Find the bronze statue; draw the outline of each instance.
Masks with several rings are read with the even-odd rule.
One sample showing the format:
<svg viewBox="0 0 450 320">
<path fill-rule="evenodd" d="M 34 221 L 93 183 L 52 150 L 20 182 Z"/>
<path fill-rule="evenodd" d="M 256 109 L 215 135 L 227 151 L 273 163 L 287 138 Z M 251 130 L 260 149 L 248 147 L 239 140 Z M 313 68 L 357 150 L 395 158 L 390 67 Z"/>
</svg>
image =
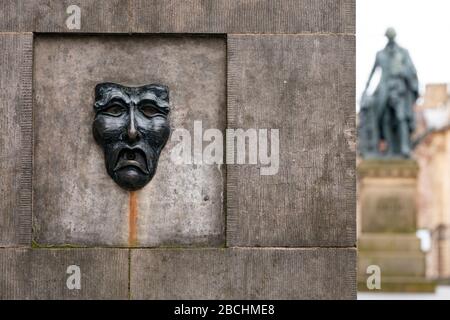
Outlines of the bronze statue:
<svg viewBox="0 0 450 320">
<path fill-rule="evenodd" d="M 108 173 L 115 182 L 124 189 L 132 191 L 143 187 L 154 177 L 160 153 L 170 136 L 169 111 L 169 93 L 167 87 L 157 84 L 152 84 L 139 87 L 128 87 L 113 83 L 100 83 L 95 88 L 95 98 L 94 109 L 96 113 L 93 125 L 93 134 L 96 141 L 104 150 L 106 168 Z"/>
<path fill-rule="evenodd" d="M 359 136 L 359 152 L 363 158 L 378 158 L 382 157 L 395 158 L 409 158 L 411 153 L 411 134 L 415 128 L 415 120 L 413 110 L 413 106 L 418 97 L 418 80 L 416 71 L 408 51 L 397 44 L 395 40 L 396 34 L 394 28 L 389 28 L 385 34 L 388 40 L 386 47 L 377 53 L 376 60 L 369 77 L 361 102 Z M 367 90 L 374 73 L 379 67 L 381 71 L 381 79 L 373 95 L 369 97 Z M 380 148 L 380 141 L 384 141 L 385 149 Z"/>
</svg>

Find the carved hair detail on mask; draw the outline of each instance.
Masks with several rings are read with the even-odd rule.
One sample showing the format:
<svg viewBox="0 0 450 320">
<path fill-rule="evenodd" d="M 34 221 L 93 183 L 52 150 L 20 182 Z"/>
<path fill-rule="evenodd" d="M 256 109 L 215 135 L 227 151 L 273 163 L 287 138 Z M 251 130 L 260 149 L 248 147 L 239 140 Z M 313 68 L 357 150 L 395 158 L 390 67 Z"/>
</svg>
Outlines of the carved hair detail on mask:
<svg viewBox="0 0 450 320">
<path fill-rule="evenodd" d="M 114 83 L 100 83 L 95 88 L 95 99 L 94 106 L 95 116 L 93 124 L 93 133 L 95 140 L 103 149 L 105 157 L 105 165 L 108 173 L 117 184 L 127 190 L 136 190 L 145 186 L 154 176 L 161 150 L 165 146 L 170 134 L 170 125 L 168 116 L 170 111 L 168 87 L 158 84 L 152 84 L 136 87 L 129 87 Z"/>
</svg>

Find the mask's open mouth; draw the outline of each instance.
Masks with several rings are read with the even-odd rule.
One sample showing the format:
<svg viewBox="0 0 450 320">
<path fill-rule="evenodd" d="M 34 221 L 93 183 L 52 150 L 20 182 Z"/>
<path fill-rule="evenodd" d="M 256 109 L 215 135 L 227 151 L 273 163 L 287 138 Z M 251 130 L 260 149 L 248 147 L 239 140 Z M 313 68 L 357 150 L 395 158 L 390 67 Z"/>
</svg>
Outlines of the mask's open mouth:
<svg viewBox="0 0 450 320">
<path fill-rule="evenodd" d="M 136 167 L 144 173 L 149 174 L 147 166 L 146 156 L 144 152 L 140 149 L 135 149 L 123 148 L 119 153 L 116 164 L 114 170 L 115 171 L 119 170 L 126 167 Z"/>
</svg>

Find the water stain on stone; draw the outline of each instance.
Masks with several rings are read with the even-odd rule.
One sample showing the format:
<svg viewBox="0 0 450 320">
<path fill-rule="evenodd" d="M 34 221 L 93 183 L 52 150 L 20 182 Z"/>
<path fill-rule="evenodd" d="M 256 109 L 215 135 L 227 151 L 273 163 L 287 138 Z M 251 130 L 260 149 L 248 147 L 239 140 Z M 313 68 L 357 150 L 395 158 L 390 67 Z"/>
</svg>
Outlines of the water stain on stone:
<svg viewBox="0 0 450 320">
<path fill-rule="evenodd" d="M 137 205 L 137 191 L 130 191 L 129 202 L 129 234 L 128 243 L 130 247 L 132 246 L 136 246 L 137 244 L 137 216 L 138 212 Z"/>
</svg>

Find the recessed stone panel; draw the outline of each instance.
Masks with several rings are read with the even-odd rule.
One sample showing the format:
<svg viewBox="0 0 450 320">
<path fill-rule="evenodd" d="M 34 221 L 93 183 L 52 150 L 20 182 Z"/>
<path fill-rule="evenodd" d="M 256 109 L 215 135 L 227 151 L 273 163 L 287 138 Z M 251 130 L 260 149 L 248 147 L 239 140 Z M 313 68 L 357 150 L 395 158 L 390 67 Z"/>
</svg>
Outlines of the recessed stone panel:
<svg viewBox="0 0 450 320">
<path fill-rule="evenodd" d="M 212 128 L 224 131 L 226 114 L 225 99 L 226 42 L 222 37 L 160 36 L 111 36 L 39 35 L 36 40 L 34 78 L 35 90 L 34 239 L 40 244 L 71 244 L 119 246 L 128 246 L 130 237 L 130 209 L 137 206 L 136 230 L 137 246 L 182 245 L 218 246 L 224 243 L 223 187 L 224 183 L 224 166 L 195 164 L 177 165 L 171 159 L 171 152 L 178 142 L 171 139 L 162 151 L 156 174 L 151 182 L 143 189 L 137 191 L 136 203 L 130 203 L 130 193 L 118 187 L 106 172 L 103 153 L 94 140 L 92 132 L 94 88 L 97 83 L 114 82 L 130 86 L 157 83 L 166 85 L 170 88 L 171 124 L 173 129 L 182 128 L 187 129 L 193 138 L 194 121 L 201 121 L 203 129 Z"/>
</svg>

